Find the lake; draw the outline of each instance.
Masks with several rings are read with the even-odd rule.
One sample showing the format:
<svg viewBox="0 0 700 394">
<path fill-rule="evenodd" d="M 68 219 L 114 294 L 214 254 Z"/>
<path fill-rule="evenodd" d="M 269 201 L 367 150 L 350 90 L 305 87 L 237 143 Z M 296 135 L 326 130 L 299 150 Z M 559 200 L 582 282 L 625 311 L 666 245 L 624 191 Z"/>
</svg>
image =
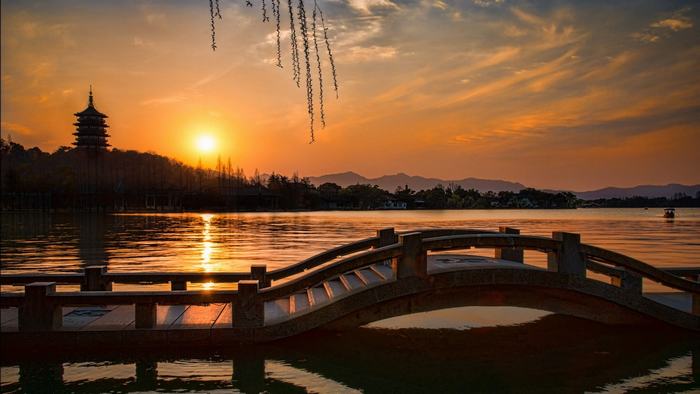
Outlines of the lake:
<svg viewBox="0 0 700 394">
<path fill-rule="evenodd" d="M 313 335 L 255 348 L 253 360 L 240 360 L 240 355 L 252 352 L 229 349 L 203 354 L 191 350 L 174 354 L 97 357 L 61 357 L 43 362 L 8 360 L 3 355 L 2 392 L 20 392 L 50 386 L 49 392 L 139 392 L 150 391 L 213 392 L 234 389 L 245 391 L 267 390 L 275 392 L 432 391 L 576 391 L 624 392 L 629 390 L 682 391 L 699 388 L 700 344 L 697 339 L 637 332 L 632 335 L 620 329 L 540 311 L 518 308 L 484 308 L 466 307 L 390 319 L 339 336 Z M 393 227 L 398 231 L 426 228 L 455 227 L 495 230 L 500 226 L 518 227 L 523 234 L 550 235 L 552 231 L 580 232 L 583 242 L 607 248 L 658 266 L 700 266 L 700 209 L 678 209 L 676 220 L 664 220 L 662 209 L 347 211 L 282 213 L 203 213 L 84 215 L 2 214 L 1 266 L 3 273 L 38 272 L 76 272 L 89 265 L 107 265 L 110 271 L 247 271 L 251 264 L 267 263 L 269 270 L 282 267 L 332 247 L 374 235 L 376 228 Z M 526 252 L 526 263 L 546 265 L 542 254 Z M 190 288 L 228 288 L 217 284 L 192 284 Z M 576 347 L 566 346 L 569 334 L 581 339 Z M 115 284 L 115 290 L 145 288 Z M 660 286 L 645 282 L 645 289 L 661 290 Z M 491 249 L 468 253 L 492 255 Z M 22 290 L 3 286 L 3 291 Z"/>
</svg>

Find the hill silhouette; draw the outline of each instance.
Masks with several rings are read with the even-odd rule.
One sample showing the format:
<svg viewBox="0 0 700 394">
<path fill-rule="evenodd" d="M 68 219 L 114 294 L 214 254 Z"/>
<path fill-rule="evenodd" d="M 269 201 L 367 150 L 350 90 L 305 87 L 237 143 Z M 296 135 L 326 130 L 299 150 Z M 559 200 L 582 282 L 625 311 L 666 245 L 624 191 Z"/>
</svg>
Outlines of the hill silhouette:
<svg viewBox="0 0 700 394">
<path fill-rule="evenodd" d="M 410 189 L 419 190 L 430 189 L 438 185 L 455 187 L 460 186 L 465 189 L 474 189 L 482 192 L 491 191 L 495 192 L 508 191 L 516 192 L 526 188 L 526 186 L 520 183 L 501 180 L 481 179 L 472 177 L 468 178 L 453 180 L 446 180 L 435 178 L 428 178 L 420 176 L 413 176 L 403 173 L 399 173 L 392 175 L 386 175 L 376 178 L 367 178 L 354 172 L 344 172 L 342 173 L 331 174 L 315 177 L 309 177 L 311 182 L 318 185 L 328 182 L 335 183 L 343 187 L 345 187 L 356 184 L 365 184 L 376 185 L 385 190 L 393 191 L 399 188 L 403 188 L 407 185 Z"/>
</svg>

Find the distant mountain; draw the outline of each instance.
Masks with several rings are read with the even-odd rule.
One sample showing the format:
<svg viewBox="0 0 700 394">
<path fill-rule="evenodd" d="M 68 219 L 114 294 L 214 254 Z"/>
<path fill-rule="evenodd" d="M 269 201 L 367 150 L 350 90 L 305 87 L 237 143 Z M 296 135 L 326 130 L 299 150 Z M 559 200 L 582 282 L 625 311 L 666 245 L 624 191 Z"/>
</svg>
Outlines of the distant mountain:
<svg viewBox="0 0 700 394">
<path fill-rule="evenodd" d="M 518 191 L 527 187 L 519 183 L 500 180 L 495 180 L 472 178 L 467 178 L 456 180 L 446 180 L 435 178 L 427 178 L 419 176 L 411 176 L 403 173 L 399 173 L 394 175 L 387 175 L 376 178 L 368 178 L 353 172 L 345 172 L 343 173 L 331 174 L 309 178 L 312 183 L 317 186 L 327 182 L 335 183 L 343 187 L 356 184 L 365 184 L 376 185 L 385 190 L 393 192 L 398 187 L 402 188 L 407 185 L 414 190 L 430 189 L 439 184 L 446 187 L 450 185 L 459 185 L 466 189 L 476 189 L 482 192 L 489 191 L 499 192 L 500 191 Z"/>
<path fill-rule="evenodd" d="M 365 184 L 376 185 L 385 190 L 392 192 L 398 187 L 403 187 L 407 185 L 414 190 L 426 190 L 440 184 L 446 187 L 450 185 L 459 185 L 466 189 L 475 189 L 481 192 L 492 191 L 496 192 L 503 191 L 519 191 L 527 187 L 520 183 L 507 181 L 472 178 L 467 178 L 456 180 L 448 180 L 408 175 L 404 173 L 400 173 L 393 175 L 386 175 L 376 178 L 367 178 L 354 172 L 344 172 L 314 177 L 309 177 L 310 181 L 317 186 L 327 182 L 335 183 L 343 187 L 356 184 Z M 573 192 L 579 198 L 586 200 L 593 200 L 603 198 L 621 198 L 639 196 L 652 198 L 661 197 L 671 198 L 679 192 L 694 197 L 700 190 L 700 184 L 693 185 L 669 184 L 667 185 L 642 185 L 628 188 L 608 187 L 596 190 L 580 192 Z M 544 190 L 554 194 L 562 190 Z"/>
<path fill-rule="evenodd" d="M 695 197 L 696 193 L 700 192 L 700 184 L 692 185 L 669 184 L 665 185 L 643 185 L 626 188 L 608 187 L 596 190 L 583 192 L 575 192 L 578 198 L 586 200 L 593 200 L 603 198 L 621 198 L 639 196 L 653 198 L 662 197 L 671 198 L 678 193 L 683 193 L 689 196 Z"/>
</svg>

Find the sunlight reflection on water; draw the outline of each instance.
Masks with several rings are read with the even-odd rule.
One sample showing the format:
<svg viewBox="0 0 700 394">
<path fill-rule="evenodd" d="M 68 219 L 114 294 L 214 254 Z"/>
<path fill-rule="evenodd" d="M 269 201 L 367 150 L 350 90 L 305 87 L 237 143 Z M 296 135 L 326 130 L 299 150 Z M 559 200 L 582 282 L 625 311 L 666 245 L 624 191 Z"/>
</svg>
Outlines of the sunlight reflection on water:
<svg viewBox="0 0 700 394">
<path fill-rule="evenodd" d="M 611 249 L 657 266 L 700 266 L 700 209 L 677 209 L 677 220 L 669 222 L 660 217 L 662 209 L 579 209 L 574 210 L 491 210 L 427 211 L 350 211 L 283 213 L 221 213 L 134 214 L 101 216 L 85 215 L 2 214 L 1 267 L 4 273 L 37 272 L 76 272 L 89 265 L 107 265 L 110 271 L 248 271 L 251 264 L 264 263 L 271 270 L 288 265 L 335 246 L 374 235 L 375 229 L 393 227 L 400 231 L 422 228 L 459 227 L 494 230 L 501 226 L 518 227 L 524 234 L 550 235 L 552 231 L 580 232 L 584 242 Z M 545 265 L 545 256 L 537 252 L 526 251 L 526 261 L 539 266 Z M 492 255 L 493 250 L 472 250 L 468 253 Z M 212 288 L 231 287 L 218 284 L 205 286 Z M 192 284 L 191 289 L 204 287 Z"/>
</svg>

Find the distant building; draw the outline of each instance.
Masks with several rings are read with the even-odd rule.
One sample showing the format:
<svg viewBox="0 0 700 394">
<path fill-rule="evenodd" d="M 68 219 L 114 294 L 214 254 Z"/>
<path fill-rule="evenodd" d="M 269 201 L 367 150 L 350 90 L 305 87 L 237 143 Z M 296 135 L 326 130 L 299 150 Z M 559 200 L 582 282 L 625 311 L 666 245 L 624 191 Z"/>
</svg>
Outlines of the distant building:
<svg viewBox="0 0 700 394">
<path fill-rule="evenodd" d="M 403 209 L 407 209 L 407 203 L 393 198 L 387 198 L 384 202 L 382 206 L 380 206 L 380 209 L 392 210 Z"/>
<path fill-rule="evenodd" d="M 104 150 L 110 145 L 107 141 L 108 135 L 106 130 L 109 126 L 107 125 L 105 120 L 108 116 L 98 111 L 94 106 L 92 88 L 90 87 L 88 106 L 84 111 L 73 114 L 78 118 L 76 123 L 73 124 L 76 126 L 76 132 L 72 134 L 77 137 L 73 144 L 76 148 L 94 151 L 100 151 Z"/>
<path fill-rule="evenodd" d="M 83 111 L 74 114 L 77 118 L 75 125 L 77 130 L 73 134 L 76 138 L 73 144 L 81 158 L 76 164 L 76 172 L 78 179 L 77 185 L 78 198 L 76 208 L 82 210 L 106 210 L 113 196 L 109 186 L 110 182 L 106 177 L 104 154 L 110 145 L 107 140 L 109 136 L 106 131 L 108 126 L 105 121 L 107 116 L 97 110 L 94 106 L 92 87 L 90 87 L 88 105 Z"/>
</svg>

